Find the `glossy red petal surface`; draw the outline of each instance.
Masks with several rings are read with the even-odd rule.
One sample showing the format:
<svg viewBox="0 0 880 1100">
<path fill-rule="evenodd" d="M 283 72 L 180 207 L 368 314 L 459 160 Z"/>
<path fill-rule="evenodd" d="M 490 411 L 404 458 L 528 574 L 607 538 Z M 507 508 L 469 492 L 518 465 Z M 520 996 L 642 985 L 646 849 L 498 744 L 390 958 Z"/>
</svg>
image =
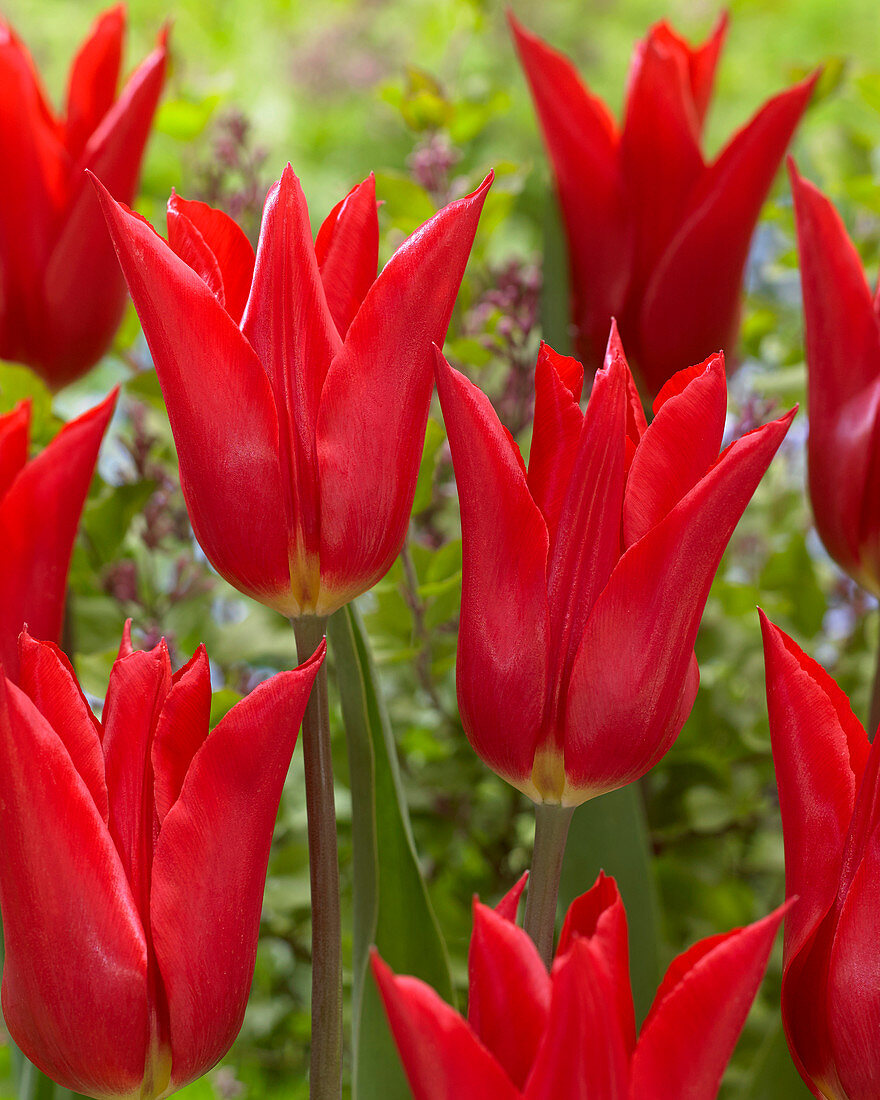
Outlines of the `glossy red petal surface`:
<svg viewBox="0 0 880 1100">
<path fill-rule="evenodd" d="M 103 191 L 104 209 L 157 369 L 178 451 L 182 486 L 196 536 L 214 567 L 240 590 L 271 605 L 288 609 L 290 585 L 288 546 L 278 454 L 278 424 L 270 384 L 252 348 L 203 281 L 161 240 L 149 225 L 115 202 Z"/>
<path fill-rule="evenodd" d="M 379 246 L 379 231 L 375 190 L 375 176 L 371 173 L 362 183 L 353 188 L 345 198 L 335 206 L 322 225 L 315 242 L 315 251 L 329 308 L 340 335 L 344 338 L 358 310 L 377 275 Z"/>
<path fill-rule="evenodd" d="M 663 1100 L 715 1100 L 724 1072 L 765 971 L 769 954 L 784 913 L 781 909 L 754 924 L 695 946 L 673 962 L 674 981 L 665 980 L 640 1034 L 632 1064 L 632 1096 Z"/>
<path fill-rule="evenodd" d="M 71 67 L 66 96 L 65 143 L 73 160 L 78 159 L 88 140 L 115 100 L 121 64 L 123 39 L 125 28 L 125 7 L 120 4 L 100 14 L 76 56 Z"/>
<path fill-rule="evenodd" d="M 31 410 L 31 401 L 27 399 L 18 403 L 12 411 L 0 416 L 0 500 L 3 497 L 27 462 L 29 445 Z"/>
<path fill-rule="evenodd" d="M 506 779 L 522 782 L 530 777 L 538 738 L 544 719 L 550 637 L 546 587 L 548 539 L 545 523 L 527 488 L 525 475 L 486 395 L 438 356 L 437 384 L 454 463 L 462 521 L 463 551 L 462 600 L 457 663 L 457 693 L 465 731 L 480 757 Z"/>
<path fill-rule="evenodd" d="M 325 643 L 298 669 L 280 673 L 264 682 L 228 712 L 192 758 L 180 795 L 163 820 L 156 847 L 152 878 L 151 907 L 153 942 L 168 1001 L 172 1055 L 172 1086 L 178 1088 L 208 1070 L 228 1049 L 240 1029 L 253 974 L 266 870 L 279 801 L 312 683 L 327 650 Z"/>
<path fill-rule="evenodd" d="M 464 1097 L 479 1097 L 483 1100 L 521 1100 L 521 1095 L 492 1056 L 482 1045 L 463 1019 L 426 984 L 414 978 L 395 976 L 374 950 L 371 959 L 372 971 L 382 997 L 389 1023 L 415 1100 L 460 1100 Z"/>
<path fill-rule="evenodd" d="M 529 873 L 527 870 L 495 906 L 495 912 L 508 921 L 516 922 L 521 899 L 529 877 Z"/>
<path fill-rule="evenodd" d="M 702 128 L 711 100 L 717 67 L 727 34 L 729 22 L 728 13 L 724 10 L 719 16 L 715 26 L 708 39 L 698 47 L 689 48 L 688 65 L 694 104 L 699 122 Z"/>
<path fill-rule="evenodd" d="M 491 174 L 475 192 L 443 208 L 399 247 L 368 292 L 329 371 L 321 398 L 318 426 L 318 457 L 321 492 L 321 582 L 324 593 L 319 611 L 326 614 L 369 587 L 385 574 L 399 552 L 407 529 L 424 442 L 424 433 L 433 386 L 433 345 L 442 346 L 491 178 Z"/>
<path fill-rule="evenodd" d="M 0 888 L 5 946 L 2 996 L 4 1019 L 18 1046 L 45 1072 L 66 1087 L 92 1095 L 128 1094 L 139 1088 L 143 1075 L 147 1041 L 146 947 L 142 927 L 123 870 L 107 830 L 64 745 L 24 694 L 0 677 L 0 826 L 4 835 L 0 851 Z"/>
<path fill-rule="evenodd" d="M 193 757 L 208 736 L 211 706 L 211 684 L 209 662 L 204 646 L 200 645 L 188 664 L 174 675 L 172 684 L 163 704 L 158 720 L 151 752 L 154 776 L 156 809 L 160 827 L 169 811 L 178 798 Z"/>
<path fill-rule="evenodd" d="M 73 544 L 103 435 L 113 411 L 116 398 L 115 390 L 103 403 L 67 424 L 49 445 L 22 470 L 0 502 L 0 662 L 9 678 L 16 680 L 18 665 L 17 637 L 26 622 L 35 637 L 57 641 L 61 633 L 67 577 Z"/>
</svg>

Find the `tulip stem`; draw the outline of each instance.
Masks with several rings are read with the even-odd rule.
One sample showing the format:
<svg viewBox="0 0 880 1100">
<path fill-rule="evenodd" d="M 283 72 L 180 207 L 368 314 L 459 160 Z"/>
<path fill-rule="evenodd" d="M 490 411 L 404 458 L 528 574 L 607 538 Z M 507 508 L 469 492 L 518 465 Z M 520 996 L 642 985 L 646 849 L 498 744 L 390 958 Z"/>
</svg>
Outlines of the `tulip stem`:
<svg viewBox="0 0 880 1100">
<path fill-rule="evenodd" d="M 314 682 L 303 722 L 303 739 L 310 873 L 312 929 L 312 990 L 311 997 L 310 1100 L 339 1100 L 341 1095 L 342 1005 L 341 926 L 336 820 L 329 716 L 327 663 L 321 665 Z M 325 633 L 327 618 L 314 616 L 292 620 L 300 664 L 313 654 Z"/>
<path fill-rule="evenodd" d="M 867 731 L 869 741 L 873 741 L 880 723 L 880 639 L 878 639 L 875 674 L 874 676 Z"/>
<path fill-rule="evenodd" d="M 524 927 L 535 943 L 542 959 L 549 970 L 553 955 L 557 904 L 562 865 L 567 836 L 574 808 L 544 803 L 536 805 L 536 824 L 532 863 L 529 879 L 524 922 Z"/>
</svg>

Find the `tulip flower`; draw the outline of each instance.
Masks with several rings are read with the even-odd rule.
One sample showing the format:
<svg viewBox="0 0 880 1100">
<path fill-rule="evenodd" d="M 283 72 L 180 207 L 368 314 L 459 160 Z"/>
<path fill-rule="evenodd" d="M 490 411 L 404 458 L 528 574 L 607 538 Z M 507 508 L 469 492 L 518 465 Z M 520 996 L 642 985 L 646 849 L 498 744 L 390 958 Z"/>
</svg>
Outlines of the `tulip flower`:
<svg viewBox="0 0 880 1100">
<path fill-rule="evenodd" d="M 280 795 L 311 685 L 324 654 L 323 645 L 306 664 L 262 683 L 208 733 L 211 698 L 208 658 L 203 647 L 174 675 L 164 641 L 149 652 L 133 651 L 127 627 L 99 721 L 90 711 L 67 658 L 51 643 L 34 641 L 26 632 L 20 638 L 20 688 L 0 676 L 0 895 L 5 943 L 2 1001 L 5 1022 L 16 1043 L 41 1070 L 67 1088 L 95 1097 L 166 1097 L 206 1071 L 226 1052 L 240 1029 L 253 972 L 266 868 Z"/>
<path fill-rule="evenodd" d="M 739 325 L 741 285 L 753 230 L 788 143 L 811 95 L 815 75 L 769 100 L 710 163 L 701 149 L 701 135 L 728 20 L 723 15 L 710 38 L 693 48 L 664 22 L 654 25 L 633 52 L 622 125 L 618 126 L 606 105 L 586 88 L 570 61 L 510 18 L 516 44 L 532 93 L 552 167 L 568 243 L 572 320 L 577 331 L 579 355 L 592 368 L 600 364 L 610 319 L 615 315 L 645 387 L 654 395 L 681 363 L 695 363 L 720 347 L 734 349 Z"/>
<path fill-rule="evenodd" d="M 817 529 L 830 555 L 857 582 L 876 595 L 880 595 L 880 510 L 875 506 L 880 494 L 880 305 L 870 289 L 858 254 L 831 202 L 814 186 L 802 178 L 791 161 L 790 172 L 795 208 L 805 315 L 809 421 L 808 454 L 810 495 Z"/>
<path fill-rule="evenodd" d="M 700 677 L 692 649 L 709 589 L 727 541 L 787 429 L 794 411 L 734 441 L 719 457 L 726 412 L 726 382 L 720 354 L 674 375 L 654 401 L 654 419 L 648 426 L 616 330 L 612 329 L 605 366 L 597 372 L 585 414 L 579 407 L 584 368 L 543 345 L 537 362 L 534 424 L 528 470 L 485 395 L 438 354 L 437 381 L 460 497 L 463 546 L 463 587 L 457 665 L 457 694 L 464 727 L 474 749 L 490 767 L 536 802 L 573 806 L 638 779 L 668 751 L 691 710 Z"/>
<path fill-rule="evenodd" d="M 18 636 L 26 622 L 39 635 L 57 642 L 61 635 L 68 572 L 74 540 L 102 441 L 117 398 L 115 390 L 104 402 L 66 425 L 41 453 L 28 462 L 31 410 L 29 402 L 22 402 L 10 413 L 0 416 L 0 663 L 14 681 L 18 673 Z"/>
<path fill-rule="evenodd" d="M 415 1100 L 458 1100 L 461 1096 L 497 1100 L 713 1100 L 762 976 L 782 915 L 781 910 L 749 926 L 703 940 L 674 960 L 660 987 L 651 1010 L 637 1038 L 630 985 L 626 915 L 614 880 L 601 875 L 592 889 L 571 904 L 550 974 L 529 938 L 514 922 L 520 886 L 495 910 L 475 902 L 469 961 L 468 1020 L 463 1019 L 428 986 L 412 977 L 396 977 L 374 953 L 373 970 Z"/>
<path fill-rule="evenodd" d="M 871 746 L 844 693 L 819 664 L 804 654 L 790 638 L 762 616 L 770 729 L 784 835 L 787 897 L 796 899 L 785 919 L 782 1000 L 782 1014 L 789 1046 L 797 1069 L 815 1096 L 829 1100 L 875 1100 L 880 1094 L 880 909 L 877 898 L 880 879 L 880 740 Z"/>
<path fill-rule="evenodd" d="M 141 64 L 117 97 L 125 19 L 125 9 L 121 4 L 101 14 L 71 66 L 64 116 L 57 116 L 46 99 L 30 54 L 10 26 L 0 18 L 0 83 L 4 107 L 0 117 L 0 157 L 4 166 L 0 184 L 0 358 L 29 365 L 55 391 L 87 372 L 107 351 L 121 319 L 125 303 L 125 289 L 96 198 L 84 172 L 92 169 L 119 200 L 130 204 L 136 192 L 142 158 L 163 83 L 166 65 L 166 35 L 163 31 L 157 47 Z"/>
<path fill-rule="evenodd" d="M 378 237 L 374 180 L 370 176 L 331 212 L 313 244 L 305 198 L 290 165 L 266 198 L 257 257 L 239 228 L 221 211 L 173 196 L 168 205 L 168 245 L 149 226 L 99 188 L 108 223 L 155 362 L 177 446 L 183 490 L 196 536 L 216 570 L 241 591 L 292 618 L 327 615 L 373 585 L 390 567 L 403 544 L 413 499 L 433 382 L 431 344 L 443 342 L 491 176 L 476 192 L 444 208 L 407 240 L 376 278 Z"/>
</svg>

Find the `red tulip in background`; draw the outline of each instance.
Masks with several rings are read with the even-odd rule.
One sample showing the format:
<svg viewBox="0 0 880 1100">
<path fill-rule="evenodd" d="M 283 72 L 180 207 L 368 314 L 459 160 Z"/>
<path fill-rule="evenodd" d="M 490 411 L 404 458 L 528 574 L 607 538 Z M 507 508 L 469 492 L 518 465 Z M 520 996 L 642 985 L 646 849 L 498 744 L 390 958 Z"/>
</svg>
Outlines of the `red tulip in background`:
<svg viewBox="0 0 880 1100">
<path fill-rule="evenodd" d="M 399 552 L 408 526 L 433 384 L 431 343 L 442 344 L 491 177 L 474 193 L 444 208 L 401 246 L 376 278 L 378 235 L 374 180 L 370 176 L 333 209 L 313 244 L 305 198 L 290 166 L 267 196 L 257 256 L 233 220 L 203 204 L 172 197 L 168 205 L 169 245 L 144 221 L 100 191 L 111 232 L 157 368 L 178 450 L 182 484 L 195 533 L 215 569 L 238 589 L 291 617 L 329 614 L 383 577 Z"/>
<path fill-rule="evenodd" d="M 324 647 L 298 669 L 278 674 L 255 689 L 208 733 L 211 693 L 208 659 L 203 647 L 173 676 L 164 640 L 150 652 L 132 651 L 127 629 L 113 669 L 100 723 L 91 713 L 66 657 L 53 644 L 20 638 L 20 689 L 0 676 L 0 890 L 5 945 L 2 1000 L 4 1019 L 16 1043 L 41 1070 L 68 1088 L 97 1097 L 137 1097 L 148 1100 L 171 1093 L 207 1070 L 228 1050 L 241 1025 L 253 972 L 266 868 L 279 799 L 311 685 L 324 654 Z"/>
<path fill-rule="evenodd" d="M 810 495 L 818 531 L 829 553 L 846 572 L 875 595 L 880 595 L 880 430 L 880 300 L 871 292 L 858 254 L 832 204 L 812 184 L 800 177 L 791 161 L 790 172 L 795 203 L 806 332 L 809 427 L 808 451 Z"/>
<path fill-rule="evenodd" d="M 469 995 L 467 1023 L 423 981 L 397 976 L 374 954 L 373 968 L 415 1100 L 459 1100 L 463 1097 L 508 1100 L 713 1100 L 759 984 L 782 916 L 781 910 L 748 927 L 705 939 L 674 960 L 661 985 L 650 1012 L 637 1038 L 630 985 L 626 915 L 614 880 L 601 875 L 592 889 L 571 904 L 550 974 L 528 935 L 514 923 L 522 883 L 494 910 L 475 902 L 469 961 Z"/>
<path fill-rule="evenodd" d="M 579 407 L 584 368 L 543 345 L 537 363 L 534 425 L 528 470 L 485 395 L 438 354 L 438 387 L 454 463 L 462 516 L 463 588 L 457 664 L 458 699 L 465 730 L 475 750 L 489 766 L 535 801 L 573 806 L 639 778 L 670 749 L 690 711 L 700 678 L 692 649 L 710 586 L 728 539 L 786 431 L 793 412 L 746 435 L 718 455 L 726 416 L 726 385 L 721 355 L 674 375 L 654 402 L 655 417 L 648 427 L 616 331 L 612 330 L 605 366 L 597 373 L 585 415 Z"/>
<path fill-rule="evenodd" d="M 28 402 L 21 403 L 10 413 L 0 416 L 0 663 L 9 677 L 16 680 L 18 667 L 18 636 L 26 622 L 34 633 L 57 642 L 61 634 L 68 572 L 73 544 L 103 436 L 117 399 L 115 391 L 101 404 L 68 424 L 40 454 L 28 462 L 31 409 Z"/>
<path fill-rule="evenodd" d="M 0 18 L 0 91 L 4 107 L 0 118 L 0 272 L 0 358 L 29 365 L 55 391 L 89 370 L 107 350 L 122 317 L 126 292 L 99 207 L 84 170 L 92 169 L 120 201 L 131 203 L 135 195 L 142 157 L 163 83 L 166 64 L 165 32 L 156 49 L 145 59 L 116 98 L 126 15 L 123 6 L 116 6 L 99 17 L 71 67 L 64 117 L 57 117 L 48 103 L 29 53 L 10 27 Z"/>
<path fill-rule="evenodd" d="M 647 389 L 654 395 L 682 363 L 693 363 L 722 347 L 732 351 L 737 342 L 742 278 L 754 227 L 789 140 L 809 100 L 815 76 L 772 98 L 730 141 L 714 161 L 706 163 L 701 147 L 701 135 L 727 25 L 724 15 L 705 44 L 693 48 L 662 21 L 635 48 L 629 75 L 623 124 L 618 127 L 606 105 L 586 88 L 570 61 L 510 18 L 520 57 L 530 86 L 553 169 L 568 242 L 572 317 L 578 333 L 578 351 L 591 369 L 600 364 L 610 319 L 616 316 L 625 342 Z"/>
<path fill-rule="evenodd" d="M 820 666 L 801 651 L 789 637 L 762 617 L 764 637 L 770 728 L 784 834 L 787 896 L 797 898 L 785 920 L 782 1010 L 786 1033 L 795 1064 L 815 1096 L 834 1100 L 875 1100 L 880 1094 L 880 911 L 877 898 L 880 879 L 880 738 L 871 746 L 844 693 Z"/>
</svg>

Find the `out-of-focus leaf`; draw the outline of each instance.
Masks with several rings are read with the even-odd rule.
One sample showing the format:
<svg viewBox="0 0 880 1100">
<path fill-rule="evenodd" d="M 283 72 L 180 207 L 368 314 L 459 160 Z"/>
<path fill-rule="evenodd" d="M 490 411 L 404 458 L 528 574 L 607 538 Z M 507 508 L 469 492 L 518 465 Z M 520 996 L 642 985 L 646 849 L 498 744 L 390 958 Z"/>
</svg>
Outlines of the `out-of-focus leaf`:
<svg viewBox="0 0 880 1100">
<path fill-rule="evenodd" d="M 96 557 L 102 562 L 111 561 L 122 543 L 134 517 L 139 514 L 155 489 L 155 483 L 149 479 L 106 488 L 99 499 L 89 502 L 83 516 L 82 527 Z"/>
<path fill-rule="evenodd" d="M 786 1041 L 781 1019 L 768 1034 L 755 1059 L 750 1081 L 743 1094 L 743 1100 L 807 1100 L 812 1095 L 795 1069 Z"/>
<path fill-rule="evenodd" d="M 210 120 L 220 100 L 219 95 L 210 95 L 198 101 L 179 99 L 170 99 L 161 103 L 157 112 L 154 125 L 157 132 L 166 134 L 180 141 L 190 141 L 199 136 Z"/>
<path fill-rule="evenodd" d="M 10 411 L 22 400 L 30 399 L 32 404 L 31 423 L 31 447 L 44 447 L 56 433 L 60 425 L 52 414 L 52 395 L 39 377 L 28 368 L 10 363 L 0 362 L 0 414 Z"/>
<path fill-rule="evenodd" d="M 433 419 L 428 419 L 424 447 L 419 470 L 412 511 L 416 515 L 431 505 L 433 493 L 433 480 L 437 454 L 445 438 L 445 433 L 442 427 Z"/>
</svg>

